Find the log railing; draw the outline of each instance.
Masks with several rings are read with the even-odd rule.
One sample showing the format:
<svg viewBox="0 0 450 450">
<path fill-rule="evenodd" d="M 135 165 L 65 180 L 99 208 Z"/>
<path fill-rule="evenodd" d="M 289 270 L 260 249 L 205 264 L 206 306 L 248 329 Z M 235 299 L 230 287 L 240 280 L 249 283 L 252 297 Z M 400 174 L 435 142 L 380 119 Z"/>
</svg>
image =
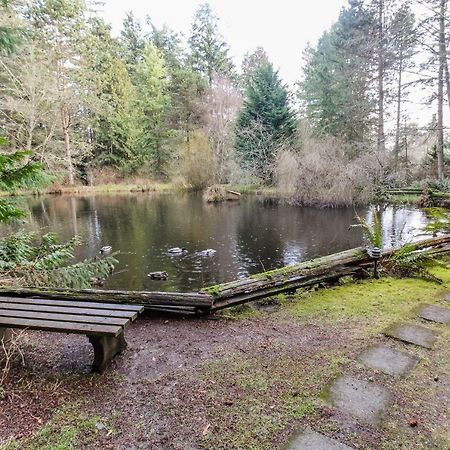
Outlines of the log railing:
<svg viewBox="0 0 450 450">
<path fill-rule="evenodd" d="M 147 310 L 188 314 L 189 313 L 199 313 L 203 314 L 258 299 L 322 283 L 329 283 L 345 276 L 353 276 L 361 274 L 373 265 L 373 260 L 364 248 L 361 247 L 314 259 L 267 272 L 259 273 L 246 278 L 205 288 L 195 293 L 133 291 L 88 289 L 77 290 L 69 289 L 43 288 L 0 287 L 0 296 L 53 298 L 114 303 L 134 303 L 144 305 Z M 450 235 L 427 239 L 415 243 L 416 250 L 430 249 L 436 254 L 450 251 Z M 381 259 L 387 258 L 399 249 L 390 249 L 382 252 Z"/>
</svg>

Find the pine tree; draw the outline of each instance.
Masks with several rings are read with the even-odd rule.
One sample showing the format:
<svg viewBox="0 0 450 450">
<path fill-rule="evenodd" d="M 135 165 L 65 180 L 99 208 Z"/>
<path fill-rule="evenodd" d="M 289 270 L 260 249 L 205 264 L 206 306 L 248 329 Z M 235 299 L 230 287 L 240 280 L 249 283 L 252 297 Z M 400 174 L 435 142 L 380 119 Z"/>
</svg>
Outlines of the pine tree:
<svg viewBox="0 0 450 450">
<path fill-rule="evenodd" d="M 72 131 L 75 126 L 74 121 L 77 105 L 73 98 L 77 96 L 74 82 L 75 72 L 81 64 L 77 50 L 85 23 L 86 6 L 84 0 L 38 0 L 31 4 L 26 13 L 33 28 L 34 37 L 47 51 L 48 58 L 55 75 L 57 92 L 57 106 L 59 113 L 60 130 L 62 135 L 64 146 L 68 183 L 73 186 L 75 179 L 74 150 L 72 144 Z"/>
<path fill-rule="evenodd" d="M 255 171 L 257 176 L 262 177 L 266 182 L 271 182 L 271 164 L 277 147 L 283 143 L 292 140 L 296 127 L 294 114 L 290 108 L 289 103 L 288 92 L 270 62 L 261 65 L 253 74 L 247 86 L 243 107 L 237 122 L 235 146 L 245 165 Z"/>
<path fill-rule="evenodd" d="M 122 45 L 122 57 L 130 74 L 134 80 L 137 65 L 142 61 L 142 57 L 145 44 L 145 38 L 139 20 L 136 19 L 132 12 L 128 12 L 123 22 L 123 28 L 120 35 L 120 41 Z"/>
<path fill-rule="evenodd" d="M 84 87 L 83 104 L 89 108 L 88 117 L 91 144 L 94 158 L 94 164 L 101 165 L 109 165 L 122 170 L 131 171 L 138 166 L 138 145 L 137 141 L 138 127 L 137 93 L 125 64 L 120 58 L 120 46 L 116 39 L 112 38 L 110 27 L 98 19 L 93 19 L 90 25 L 89 34 L 84 41 L 84 47 L 83 52 L 86 62 L 81 73 L 80 82 Z"/>
<path fill-rule="evenodd" d="M 165 144 L 165 140 L 170 136 L 171 130 L 168 124 L 168 111 L 170 103 L 170 97 L 168 92 L 169 82 L 167 71 L 164 59 L 162 54 L 153 44 L 149 43 L 144 49 L 143 60 L 138 67 L 137 72 L 139 95 L 139 105 L 141 117 L 140 125 L 141 127 L 140 144 L 144 152 L 143 157 L 151 160 L 155 174 L 161 176 L 166 175 L 166 169 L 171 155 L 170 151 Z"/>
<path fill-rule="evenodd" d="M 269 59 L 267 54 L 262 47 L 257 47 L 254 52 L 245 54 L 242 63 L 242 67 L 241 84 L 245 87 L 251 78 L 252 75 L 261 65 L 269 63 Z"/>
<path fill-rule="evenodd" d="M 208 83 L 210 87 L 215 73 L 228 76 L 232 75 L 233 71 L 233 64 L 228 54 L 229 50 L 227 45 L 223 38 L 218 31 L 218 18 L 214 14 L 208 3 L 203 3 L 196 12 L 189 39 L 190 55 L 190 59 L 192 66 Z"/>
<path fill-rule="evenodd" d="M 375 66 L 373 56 L 373 44 L 366 38 L 373 33 L 374 25 L 373 15 L 365 9 L 360 1 L 352 0 L 347 8 L 342 10 L 338 20 L 329 31 L 325 32 L 319 40 L 316 48 L 309 48 L 306 53 L 306 62 L 304 70 L 304 78 L 300 85 L 300 99 L 303 104 L 306 116 L 318 135 L 324 135 L 329 134 L 333 136 L 342 137 L 348 142 L 357 144 L 370 142 L 373 135 L 372 131 L 374 120 L 374 97 L 371 93 L 371 83 L 376 78 L 373 74 Z"/>
</svg>

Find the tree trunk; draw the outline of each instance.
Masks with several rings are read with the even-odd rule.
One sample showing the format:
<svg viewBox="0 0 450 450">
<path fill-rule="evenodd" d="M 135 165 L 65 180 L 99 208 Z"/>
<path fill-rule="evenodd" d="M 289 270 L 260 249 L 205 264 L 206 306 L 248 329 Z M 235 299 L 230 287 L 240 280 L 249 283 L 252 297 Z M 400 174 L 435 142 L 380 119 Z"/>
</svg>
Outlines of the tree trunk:
<svg viewBox="0 0 450 450">
<path fill-rule="evenodd" d="M 70 125 L 70 114 L 65 102 L 66 90 L 66 85 L 65 62 L 62 58 L 64 48 L 61 36 L 57 40 L 57 45 L 59 56 L 56 64 L 57 74 L 57 85 L 59 96 L 60 106 L 59 106 L 61 126 L 64 142 L 64 146 L 66 158 L 66 163 L 68 174 L 68 180 L 70 185 L 74 185 L 74 173 L 69 131 Z"/>
<path fill-rule="evenodd" d="M 70 117 L 66 107 L 63 104 L 60 109 L 61 120 L 61 124 L 64 138 L 64 145 L 66 157 L 66 161 L 68 173 L 68 180 L 70 185 L 74 185 L 74 171 L 72 159 L 72 155 L 70 141 L 69 131 L 70 121 Z"/>
<path fill-rule="evenodd" d="M 394 149 L 395 163 L 396 168 L 398 163 L 400 148 L 400 134 L 401 112 L 401 105 L 402 83 L 403 57 L 403 52 L 401 48 L 399 56 L 399 72 L 398 76 L 397 99 L 397 111 L 396 124 L 395 145 Z"/>
<path fill-rule="evenodd" d="M 384 117 L 384 79 L 383 81 L 384 73 L 384 31 L 383 20 L 384 0 L 379 0 L 378 9 L 378 115 L 377 138 L 377 148 L 379 152 L 384 152 L 385 148 Z"/>
<path fill-rule="evenodd" d="M 445 16 L 447 0 L 441 0 L 439 22 L 439 59 L 438 82 L 438 100 L 437 123 L 437 169 L 437 175 L 439 180 L 442 180 L 444 176 L 444 149 L 443 126 L 443 112 L 444 90 L 444 68 L 446 59 L 445 32 Z"/>
<path fill-rule="evenodd" d="M 450 77 L 448 63 L 447 52 L 447 48 L 446 46 L 445 55 L 445 62 L 444 66 L 445 76 L 445 80 L 447 95 L 447 99 L 449 108 L 450 110 Z"/>
</svg>

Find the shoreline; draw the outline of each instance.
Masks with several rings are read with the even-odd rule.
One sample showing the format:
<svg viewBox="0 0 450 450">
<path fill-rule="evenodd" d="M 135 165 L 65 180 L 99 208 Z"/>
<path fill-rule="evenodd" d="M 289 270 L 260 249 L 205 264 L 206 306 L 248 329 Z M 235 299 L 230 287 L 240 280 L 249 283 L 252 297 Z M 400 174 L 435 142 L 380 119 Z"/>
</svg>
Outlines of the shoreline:
<svg viewBox="0 0 450 450">
<path fill-rule="evenodd" d="M 168 194 L 179 193 L 188 193 L 194 191 L 184 186 L 169 182 L 165 183 L 153 182 L 149 181 L 148 183 L 123 183 L 109 184 L 65 186 L 53 185 L 43 189 L 19 189 L 13 192 L 0 191 L 0 198 L 11 197 L 19 197 L 53 195 L 84 195 L 107 194 L 130 193 L 143 193 L 147 192 Z M 221 185 L 217 185 L 244 195 L 255 195 L 264 197 L 268 200 L 285 202 L 292 205 L 313 207 L 320 208 L 341 208 L 357 206 L 366 206 L 379 203 L 395 206 L 408 206 L 421 207 L 422 193 L 407 193 L 403 194 L 396 192 L 391 193 L 387 192 L 387 197 L 363 204 L 358 204 L 335 206 L 317 204 L 307 205 L 303 205 L 296 203 L 293 197 L 287 196 L 274 187 L 269 187 L 257 185 L 246 185 L 225 184 Z M 450 207 L 450 193 L 440 192 L 432 192 L 430 198 L 434 200 L 435 206 Z"/>
</svg>

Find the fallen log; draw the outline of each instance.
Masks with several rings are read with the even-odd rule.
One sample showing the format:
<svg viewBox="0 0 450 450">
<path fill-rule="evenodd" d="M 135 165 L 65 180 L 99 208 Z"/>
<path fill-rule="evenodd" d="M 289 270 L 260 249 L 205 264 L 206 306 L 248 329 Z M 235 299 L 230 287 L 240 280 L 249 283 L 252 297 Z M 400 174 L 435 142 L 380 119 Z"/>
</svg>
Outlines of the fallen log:
<svg viewBox="0 0 450 450">
<path fill-rule="evenodd" d="M 31 287 L 27 288 L 7 286 L 9 287 L 0 287 L 0 296 L 11 296 L 20 297 L 64 299 L 79 300 L 97 302 L 122 303 L 131 303 L 142 304 L 147 307 L 156 307 L 154 308 L 169 307 L 183 309 L 183 307 L 191 307 L 201 309 L 211 309 L 213 297 L 203 293 L 154 292 L 141 291 L 104 290 L 96 289 L 82 289 L 78 290 L 72 289 Z"/>
<path fill-rule="evenodd" d="M 322 257 L 263 273 L 259 273 L 243 279 L 206 288 L 200 291 L 214 296 L 214 300 L 211 310 L 216 310 L 231 306 L 298 289 L 356 274 L 362 270 L 372 268 L 374 260 L 368 254 L 365 248 L 357 248 Z M 450 236 L 442 236 L 444 237 L 427 239 L 414 243 L 416 251 L 431 248 L 436 252 L 446 250 L 450 241 Z M 381 253 L 381 259 L 386 258 L 395 253 L 398 249 L 387 249 Z"/>
<path fill-rule="evenodd" d="M 371 269 L 374 261 L 363 247 L 359 247 L 338 253 L 322 257 L 262 273 L 256 274 L 246 278 L 205 288 L 197 293 L 134 291 L 87 289 L 77 290 L 71 289 L 27 287 L 0 287 L 0 296 L 80 300 L 93 302 L 124 303 L 134 303 L 144 305 L 146 310 L 161 312 L 167 312 L 185 314 L 204 314 L 232 306 L 318 284 L 334 282 L 345 276 L 358 276 L 366 270 Z M 414 243 L 415 250 L 430 250 L 434 255 L 450 251 L 450 235 L 440 237 L 427 239 Z M 391 257 L 399 248 L 384 250 L 381 254 L 381 259 Z"/>
</svg>

